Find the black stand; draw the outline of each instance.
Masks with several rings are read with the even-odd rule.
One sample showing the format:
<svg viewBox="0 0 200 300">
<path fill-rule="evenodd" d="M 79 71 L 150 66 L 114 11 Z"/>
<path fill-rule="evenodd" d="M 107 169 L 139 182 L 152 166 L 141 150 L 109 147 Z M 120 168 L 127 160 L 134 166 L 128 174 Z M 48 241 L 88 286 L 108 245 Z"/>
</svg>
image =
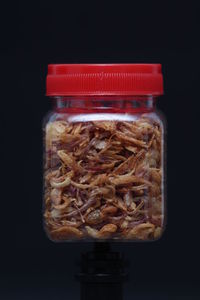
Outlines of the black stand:
<svg viewBox="0 0 200 300">
<path fill-rule="evenodd" d="M 80 282 L 81 286 L 81 300 L 113 300 L 111 299 L 119 300 L 123 300 L 123 292 L 122 288 L 123 282 L 126 276 L 124 272 L 124 261 L 120 253 L 111 251 L 110 243 L 104 242 L 99 242 L 94 244 L 94 250 L 88 253 L 82 254 L 81 263 L 81 273 L 77 276 Z"/>
</svg>

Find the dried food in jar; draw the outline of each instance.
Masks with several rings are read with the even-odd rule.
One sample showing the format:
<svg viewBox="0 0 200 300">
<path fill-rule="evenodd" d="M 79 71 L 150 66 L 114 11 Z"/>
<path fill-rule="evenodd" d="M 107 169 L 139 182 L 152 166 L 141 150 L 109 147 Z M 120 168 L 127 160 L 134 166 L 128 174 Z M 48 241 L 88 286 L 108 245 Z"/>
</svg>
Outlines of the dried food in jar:
<svg viewBox="0 0 200 300">
<path fill-rule="evenodd" d="M 50 237 L 55 240 L 61 240 L 87 238 L 104 239 L 126 239 L 147 240 L 156 239 L 161 235 L 163 228 L 163 190 L 162 127 L 160 123 L 144 115 L 133 121 L 94 121 L 71 123 L 67 121 L 54 121 L 47 124 L 46 129 L 45 199 L 45 210 L 44 214 L 46 228 Z"/>
</svg>

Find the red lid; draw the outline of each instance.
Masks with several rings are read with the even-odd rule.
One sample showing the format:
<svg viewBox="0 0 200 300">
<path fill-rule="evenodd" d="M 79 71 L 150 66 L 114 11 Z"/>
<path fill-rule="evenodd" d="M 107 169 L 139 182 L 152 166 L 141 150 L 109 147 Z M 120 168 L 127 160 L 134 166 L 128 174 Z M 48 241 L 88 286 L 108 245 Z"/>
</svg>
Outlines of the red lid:
<svg viewBox="0 0 200 300">
<path fill-rule="evenodd" d="M 163 95 L 163 79 L 161 67 L 161 64 L 50 64 L 48 67 L 48 72 L 46 84 L 46 96 L 70 96 L 111 95 Z"/>
</svg>

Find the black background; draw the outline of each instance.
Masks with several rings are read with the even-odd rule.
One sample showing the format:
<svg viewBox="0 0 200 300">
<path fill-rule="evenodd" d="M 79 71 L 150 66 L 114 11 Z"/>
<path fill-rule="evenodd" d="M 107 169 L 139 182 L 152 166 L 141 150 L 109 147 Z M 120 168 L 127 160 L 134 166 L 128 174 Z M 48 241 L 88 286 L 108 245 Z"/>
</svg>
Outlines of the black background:
<svg viewBox="0 0 200 300">
<path fill-rule="evenodd" d="M 52 105 L 45 96 L 45 78 L 48 63 L 127 62 L 160 62 L 163 66 L 165 93 L 158 105 L 167 118 L 168 126 L 167 168 L 168 220 L 166 232 L 160 241 L 153 243 L 115 243 L 113 248 L 124 253 L 129 262 L 129 280 L 125 285 L 125 299 L 198 299 L 200 295 L 199 279 L 200 255 L 199 239 L 200 235 L 199 216 L 200 203 L 199 190 L 199 121 L 200 115 L 199 96 L 200 78 L 199 11 L 198 1 L 118 1 L 93 1 L 89 2 L 81 1 L 43 1 L 39 3 L 28 1 L 19 1 L 14 3 L 10 2 L 3 6 L 1 23 L 1 141 L 1 224 L 1 242 L 0 299 L 13 299 L 79 299 L 79 285 L 73 278 L 78 269 L 77 263 L 82 252 L 92 248 L 92 244 L 68 243 L 54 244 L 46 238 L 42 226 L 42 119 Z"/>
</svg>

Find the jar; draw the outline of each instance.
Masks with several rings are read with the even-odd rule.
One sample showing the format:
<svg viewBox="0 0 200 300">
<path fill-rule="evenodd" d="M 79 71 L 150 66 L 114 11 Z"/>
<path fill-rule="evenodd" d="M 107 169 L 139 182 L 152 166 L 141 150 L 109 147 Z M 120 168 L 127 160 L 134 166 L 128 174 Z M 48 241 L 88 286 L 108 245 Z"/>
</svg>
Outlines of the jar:
<svg viewBox="0 0 200 300">
<path fill-rule="evenodd" d="M 46 117 L 44 123 L 44 224 L 49 239 L 56 241 L 65 241 L 77 239 L 90 240 L 112 239 L 119 240 L 141 240 L 145 241 L 159 239 L 163 232 L 165 222 L 164 159 L 164 123 L 156 108 L 156 99 L 163 94 L 163 78 L 160 64 L 63 64 L 61 65 L 49 65 L 47 79 L 47 95 L 52 101 L 53 109 Z"/>
</svg>

